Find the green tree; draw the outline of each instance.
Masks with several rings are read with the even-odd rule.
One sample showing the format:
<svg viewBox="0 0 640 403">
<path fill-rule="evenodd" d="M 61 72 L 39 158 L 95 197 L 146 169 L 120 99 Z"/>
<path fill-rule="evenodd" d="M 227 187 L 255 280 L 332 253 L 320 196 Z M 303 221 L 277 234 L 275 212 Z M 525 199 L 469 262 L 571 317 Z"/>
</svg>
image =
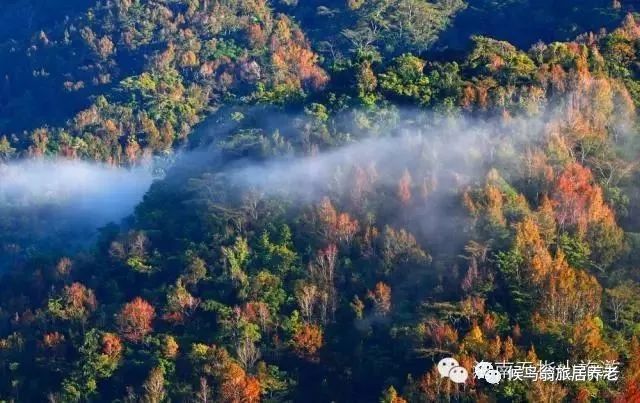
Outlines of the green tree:
<svg viewBox="0 0 640 403">
<path fill-rule="evenodd" d="M 401 101 L 411 101 L 424 106 L 430 102 L 432 92 L 428 76 L 424 74 L 425 63 L 423 60 L 410 54 L 405 54 L 395 59 L 390 69 L 380 75 L 380 87 L 387 92 L 391 98 Z"/>
</svg>

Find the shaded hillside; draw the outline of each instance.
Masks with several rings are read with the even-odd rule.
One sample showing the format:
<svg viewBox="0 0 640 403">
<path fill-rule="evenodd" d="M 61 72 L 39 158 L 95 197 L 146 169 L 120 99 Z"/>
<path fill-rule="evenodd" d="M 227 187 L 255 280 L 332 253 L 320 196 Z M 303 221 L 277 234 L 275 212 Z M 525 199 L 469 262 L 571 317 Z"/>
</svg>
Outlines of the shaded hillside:
<svg viewBox="0 0 640 403">
<path fill-rule="evenodd" d="M 457 49 L 466 48 L 470 45 L 469 38 L 473 35 L 483 35 L 507 41 L 523 48 L 527 48 L 539 41 L 546 42 L 570 40 L 586 32 L 597 32 L 602 29 L 612 29 L 620 22 L 625 12 L 634 10 L 634 2 L 621 1 L 617 3 L 609 0 L 574 1 L 539 1 L 517 0 L 502 1 L 488 0 L 471 0 L 465 10 L 456 16 L 452 22 L 453 28 L 445 32 L 435 46 Z M 619 7 L 612 7 L 615 3 Z"/>
</svg>

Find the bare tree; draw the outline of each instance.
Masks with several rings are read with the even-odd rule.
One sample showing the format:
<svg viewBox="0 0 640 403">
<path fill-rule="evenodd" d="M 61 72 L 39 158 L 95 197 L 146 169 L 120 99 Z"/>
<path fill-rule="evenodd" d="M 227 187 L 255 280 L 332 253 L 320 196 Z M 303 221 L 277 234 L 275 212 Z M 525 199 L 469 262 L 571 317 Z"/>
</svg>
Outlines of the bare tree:
<svg viewBox="0 0 640 403">
<path fill-rule="evenodd" d="M 161 367 L 156 367 L 152 369 L 148 377 L 143 386 L 145 393 L 142 401 L 146 403 L 159 403 L 163 401 L 166 397 L 166 393 L 164 385 L 165 381 L 163 370 Z"/>
<path fill-rule="evenodd" d="M 261 329 L 263 332 L 267 331 L 270 323 L 270 314 L 268 306 L 264 303 L 258 303 L 256 307 L 256 312 Z"/>
<path fill-rule="evenodd" d="M 302 286 L 296 296 L 300 307 L 303 318 L 309 322 L 312 319 L 314 308 L 317 302 L 318 296 L 317 287 L 312 284 Z"/>
<path fill-rule="evenodd" d="M 261 355 L 260 350 L 256 347 L 255 343 L 247 338 L 245 338 L 236 346 L 236 353 L 238 360 L 244 369 L 248 371 L 253 367 Z"/>
<path fill-rule="evenodd" d="M 210 391 L 208 383 L 208 380 L 204 377 L 200 377 L 200 381 L 199 384 L 200 388 L 196 395 L 196 398 L 198 402 L 203 403 L 208 403 L 210 400 Z"/>
</svg>

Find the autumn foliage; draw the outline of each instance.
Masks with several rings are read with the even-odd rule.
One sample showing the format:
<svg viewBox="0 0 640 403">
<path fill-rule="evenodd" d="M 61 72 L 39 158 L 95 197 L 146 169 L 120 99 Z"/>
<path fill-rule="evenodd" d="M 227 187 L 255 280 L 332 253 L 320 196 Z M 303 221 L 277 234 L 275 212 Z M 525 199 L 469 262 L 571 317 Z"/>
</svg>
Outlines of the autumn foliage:
<svg viewBox="0 0 640 403">
<path fill-rule="evenodd" d="M 589 224 L 595 221 L 605 220 L 612 221 L 613 219 L 611 210 L 603 203 L 601 188 L 593 185 L 592 173 L 586 168 L 577 163 L 573 163 L 564 169 L 556 181 L 553 196 L 553 200 L 556 204 L 555 210 L 557 222 L 561 228 L 568 228 L 575 227 L 581 233 L 585 233 Z"/>
<path fill-rule="evenodd" d="M 323 334 L 322 330 L 319 326 L 310 324 L 305 324 L 298 329 L 293 336 L 292 341 L 292 346 L 294 351 L 299 357 L 313 360 L 317 359 L 318 350 L 323 346 Z"/>
<path fill-rule="evenodd" d="M 220 389 L 220 398 L 222 402 L 231 403 L 256 403 L 261 401 L 261 389 L 259 380 L 257 378 L 247 375 L 243 369 L 236 363 L 231 363 L 226 369 Z"/>
<path fill-rule="evenodd" d="M 316 89 L 323 87 L 328 81 L 328 76 L 317 64 L 318 60 L 318 56 L 310 49 L 309 44 L 303 34 L 287 17 L 282 16 L 275 21 L 274 30 L 269 45 L 272 52 L 272 62 L 275 72 L 275 85 L 282 84 L 295 89 L 309 87 L 309 88 Z"/>
<path fill-rule="evenodd" d="M 148 334 L 153 330 L 152 323 L 155 316 L 155 310 L 153 306 L 146 301 L 139 297 L 137 297 L 129 303 L 125 304 L 117 316 L 116 320 L 121 335 L 126 339 L 133 342 L 139 342 Z"/>
<path fill-rule="evenodd" d="M 111 358 L 119 358 L 123 348 L 122 343 L 120 339 L 116 334 L 110 333 L 105 333 L 102 337 L 102 352 Z"/>
<path fill-rule="evenodd" d="M 523 0 L 349 0 L 345 1 L 255 0 L 83 0 L 55 1 L 11 0 L 0 6 L 0 267 L 0 402 L 287 402 L 291 401 L 382 402 L 640 402 L 640 215 L 640 124 L 640 23 L 631 0 L 562 2 Z M 534 382 L 527 379 L 493 385 L 472 376 L 463 386 L 439 374 L 435 365 L 443 357 L 454 357 L 471 374 L 475 362 L 569 362 L 615 360 L 621 362 L 618 382 Z M 101 174 L 89 181 L 74 170 L 70 180 L 58 180 L 58 171 L 32 175 L 28 165 L 63 166 L 62 158 Z M 131 193 L 126 178 L 142 179 Z M 459 50 L 449 51 L 460 39 L 469 38 Z M 76 219 L 87 209 L 90 219 Z"/>
<path fill-rule="evenodd" d="M 350 217 L 348 213 L 338 213 L 329 198 L 323 198 L 317 209 L 317 216 L 324 239 L 331 242 L 344 242 L 348 243 L 352 240 L 359 228 L 358 221 Z"/>
<path fill-rule="evenodd" d="M 87 320 L 90 314 L 94 312 L 97 307 L 97 302 L 93 290 L 89 289 L 79 282 L 75 282 L 68 286 L 65 286 L 62 292 L 61 298 L 53 303 L 50 303 L 50 308 L 55 315 L 64 319 L 78 321 L 82 322 Z"/>
</svg>

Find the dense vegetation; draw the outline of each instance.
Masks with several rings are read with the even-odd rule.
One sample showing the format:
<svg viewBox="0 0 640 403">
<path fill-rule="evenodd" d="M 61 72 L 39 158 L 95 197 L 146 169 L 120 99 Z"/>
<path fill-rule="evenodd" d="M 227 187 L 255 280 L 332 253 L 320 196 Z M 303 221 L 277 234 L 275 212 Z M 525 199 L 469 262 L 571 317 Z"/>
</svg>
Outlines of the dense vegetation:
<svg viewBox="0 0 640 403">
<path fill-rule="evenodd" d="M 293 0 L 124 0 L 45 2 L 11 0 L 0 13 L 0 76 L 0 168 L 21 159 L 66 158 L 130 167 L 145 165 L 152 156 L 174 161 L 125 221 L 104 226 L 88 248 L 69 248 L 72 239 L 57 231 L 43 242 L 40 232 L 53 231 L 43 212 L 0 205 L 0 263 L 7 267 L 0 280 L 0 401 L 195 401 L 246 402 L 269 401 L 612 401 L 640 401 L 640 177 L 637 109 L 640 105 L 640 20 L 625 1 L 541 2 L 520 1 L 404 0 L 297 1 Z M 620 381 L 550 383 L 515 381 L 493 386 L 472 379 L 463 387 L 439 377 L 433 363 L 452 354 L 471 372 L 474 361 L 617 360 L 623 364 Z M 531 17 L 533 29 L 525 35 L 514 32 L 521 22 L 513 16 Z M 14 30 L 5 29 L 26 12 L 33 22 Z"/>
</svg>

